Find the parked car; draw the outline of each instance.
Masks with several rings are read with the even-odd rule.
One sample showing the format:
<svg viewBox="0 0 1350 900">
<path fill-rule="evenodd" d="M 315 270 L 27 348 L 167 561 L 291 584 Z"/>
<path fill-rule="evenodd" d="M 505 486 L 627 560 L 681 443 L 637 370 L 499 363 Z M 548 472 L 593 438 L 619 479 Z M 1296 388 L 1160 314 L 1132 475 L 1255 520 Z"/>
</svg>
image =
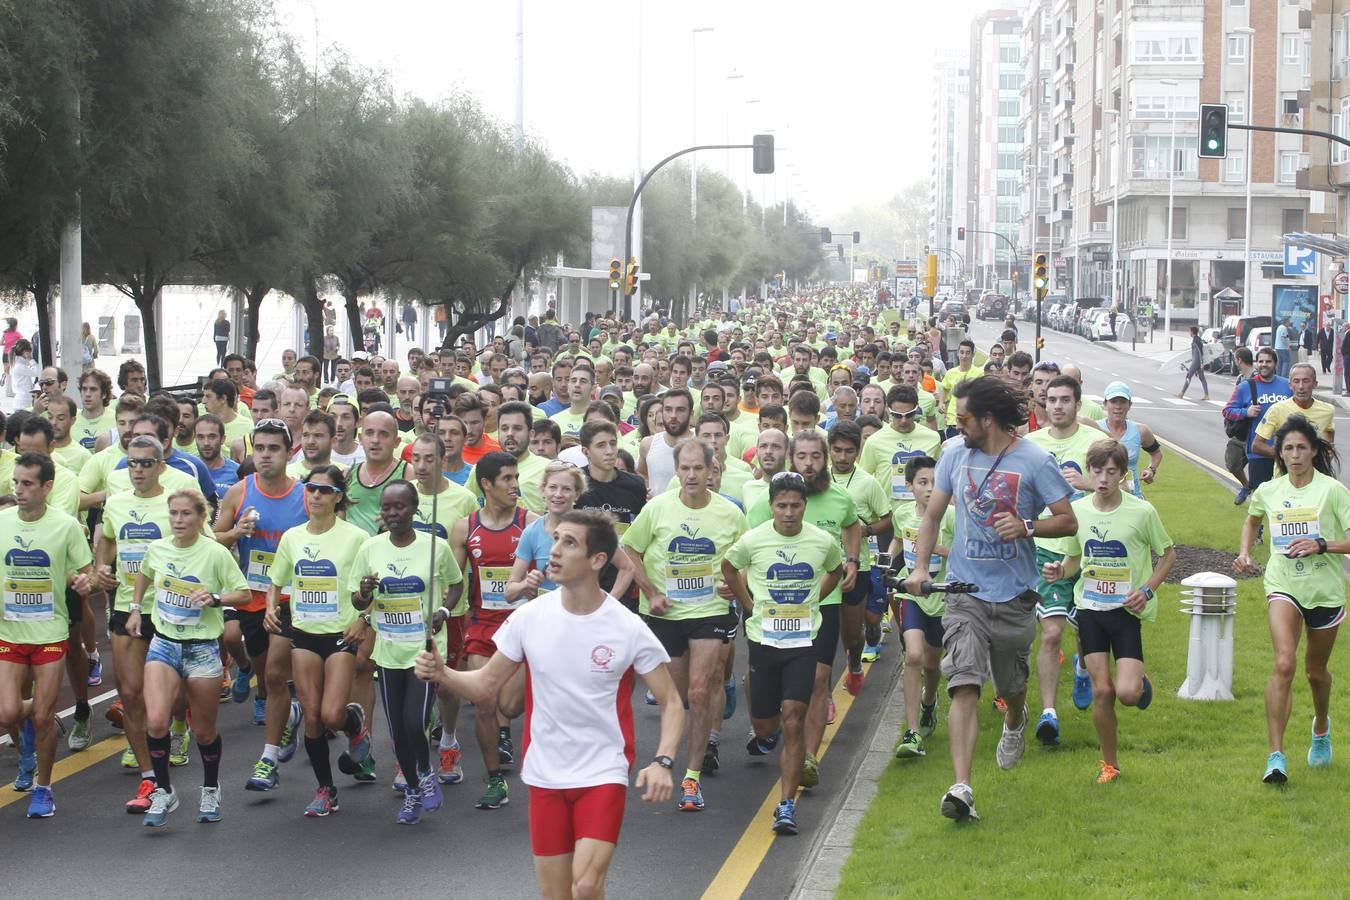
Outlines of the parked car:
<svg viewBox="0 0 1350 900">
<path fill-rule="evenodd" d="M 1043 324 L 1048 326 L 1053 329 L 1058 329 L 1060 320 L 1063 312 L 1067 306 L 1067 301 L 1054 303 L 1045 314 L 1045 321 Z"/>
<path fill-rule="evenodd" d="M 1084 297 L 1075 299 L 1069 304 L 1067 313 L 1062 313 L 1063 330 L 1073 333 L 1081 334 L 1079 327 L 1083 314 L 1090 309 L 1109 307 L 1109 301 L 1102 297 Z"/>
<path fill-rule="evenodd" d="M 1063 294 L 1048 294 L 1041 303 L 1042 317 L 1042 324 L 1046 324 L 1049 313 L 1056 304 L 1066 302 L 1068 298 Z M 1025 321 L 1035 322 L 1036 301 L 1032 297 L 1026 303 L 1023 309 L 1022 317 Z"/>
<path fill-rule="evenodd" d="M 976 310 L 976 318 L 980 320 L 989 319 L 1001 321 L 1006 315 L 1008 308 L 1008 300 L 1006 296 L 993 291 L 985 291 L 980 298 Z"/>
<path fill-rule="evenodd" d="M 1254 329 L 1261 328 L 1272 329 L 1273 323 L 1270 316 L 1240 316 L 1234 315 L 1226 317 L 1219 330 L 1219 339 L 1226 350 L 1230 351 L 1239 346 L 1250 346 L 1249 341 L 1250 332 Z"/>
<path fill-rule="evenodd" d="M 954 300 L 948 300 L 940 306 L 938 314 L 939 321 L 948 317 L 961 321 L 966 314 L 966 304 L 960 301 Z"/>
<path fill-rule="evenodd" d="M 1109 310 L 1099 308 L 1088 311 L 1085 315 L 1086 324 L 1084 336 L 1093 341 L 1113 339 Z M 1126 340 L 1133 326 L 1130 317 L 1123 313 L 1117 313 L 1115 324 L 1115 340 Z"/>
<path fill-rule="evenodd" d="M 1220 342 L 1220 338 L 1221 328 L 1207 328 L 1202 331 L 1200 336 L 1203 343 L 1207 344 L 1211 344 Z"/>
</svg>

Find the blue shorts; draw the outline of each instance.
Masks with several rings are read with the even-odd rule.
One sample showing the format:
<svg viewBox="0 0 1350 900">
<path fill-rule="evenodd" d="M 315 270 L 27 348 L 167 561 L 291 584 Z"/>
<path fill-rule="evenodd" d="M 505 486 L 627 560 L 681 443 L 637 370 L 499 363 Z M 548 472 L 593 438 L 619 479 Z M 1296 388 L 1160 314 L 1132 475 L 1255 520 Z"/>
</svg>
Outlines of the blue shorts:
<svg viewBox="0 0 1350 900">
<path fill-rule="evenodd" d="M 903 604 L 901 632 L 916 630 L 923 632 L 926 643 L 931 647 L 942 648 L 945 633 L 941 616 L 928 616 L 916 601 L 907 598 Z"/>
<path fill-rule="evenodd" d="M 172 667 L 181 678 L 209 678 L 219 680 L 223 677 L 224 670 L 217 640 L 185 641 L 179 642 L 157 635 L 151 640 L 146 657 L 146 664 L 157 662 Z"/>
<path fill-rule="evenodd" d="M 866 600 L 866 612 L 879 616 L 884 615 L 887 607 L 887 592 L 884 582 L 885 569 L 874 566 L 870 571 L 870 588 Z"/>
</svg>

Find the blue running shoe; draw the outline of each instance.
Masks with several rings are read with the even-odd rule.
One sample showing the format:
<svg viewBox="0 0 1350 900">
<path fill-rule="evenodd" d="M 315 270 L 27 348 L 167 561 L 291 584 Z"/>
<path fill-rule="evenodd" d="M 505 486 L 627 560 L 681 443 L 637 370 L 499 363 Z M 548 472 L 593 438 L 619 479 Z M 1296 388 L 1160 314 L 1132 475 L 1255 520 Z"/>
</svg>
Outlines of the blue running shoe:
<svg viewBox="0 0 1350 900">
<path fill-rule="evenodd" d="M 698 779 L 686 778 L 681 781 L 681 797 L 676 807 L 682 811 L 701 811 L 706 807 Z"/>
<path fill-rule="evenodd" d="M 1269 754 L 1265 773 L 1263 777 L 1263 782 L 1268 784 L 1283 785 L 1288 781 L 1287 766 L 1284 754 L 1278 750 Z"/>
<path fill-rule="evenodd" d="M 1046 711 L 1041 714 L 1035 733 L 1037 738 L 1041 743 L 1051 746 L 1059 744 L 1060 733 L 1059 720 L 1053 712 Z"/>
<path fill-rule="evenodd" d="M 143 825 L 147 827 L 162 827 L 167 824 L 168 814 L 178 808 L 179 803 L 176 791 L 172 789 L 166 791 L 162 788 L 157 788 L 150 796 L 150 807 L 143 817 Z"/>
<path fill-rule="evenodd" d="M 795 817 L 795 802 L 791 799 L 786 799 L 781 801 L 775 809 L 772 828 L 778 835 L 797 835 L 799 830 Z"/>
<path fill-rule="evenodd" d="M 727 682 L 724 686 L 726 700 L 721 719 L 726 720 L 730 718 L 734 715 L 737 705 L 737 693 L 734 679 Z"/>
<path fill-rule="evenodd" d="M 1140 698 L 1137 704 L 1137 708 L 1141 710 L 1147 709 L 1151 703 L 1153 698 L 1153 690 L 1151 682 L 1147 675 L 1143 675 L 1143 685 Z"/>
<path fill-rule="evenodd" d="M 27 811 L 27 818 L 42 818 L 51 817 L 55 811 L 54 799 L 51 787 L 38 787 L 33 789 Z"/>
<path fill-rule="evenodd" d="M 443 801 L 443 794 L 435 772 L 431 771 L 419 776 L 417 789 L 420 793 L 421 804 L 424 811 L 431 812 L 438 810 L 441 806 Z"/>
<path fill-rule="evenodd" d="M 255 698 L 253 709 L 253 725 L 258 726 L 264 726 L 266 723 L 266 699 L 262 698 Z"/>
<path fill-rule="evenodd" d="M 781 736 L 781 731 L 777 731 L 767 738 L 761 740 L 752 731 L 748 739 L 746 747 L 750 756 L 764 756 L 769 754 L 776 748 Z"/>
<path fill-rule="evenodd" d="M 251 666 L 247 668 L 238 668 L 231 687 L 231 699 L 236 703 L 243 703 L 249 698 L 251 691 L 250 683 L 253 676 L 253 670 Z"/>
<path fill-rule="evenodd" d="M 414 825 L 419 823 L 423 809 L 420 791 L 414 788 L 406 791 L 404 802 L 397 817 L 397 823 L 401 825 Z"/>
<path fill-rule="evenodd" d="M 1332 749 L 1330 733 L 1330 720 L 1328 716 L 1327 729 L 1324 734 L 1318 735 L 1314 728 L 1307 758 L 1308 765 L 1312 767 L 1326 767 L 1330 765 L 1332 760 Z"/>
<path fill-rule="evenodd" d="M 88 686 L 92 687 L 101 686 L 103 679 L 102 675 L 103 669 L 100 657 L 95 653 L 90 659 L 87 680 Z"/>
<path fill-rule="evenodd" d="M 298 700 L 291 700 L 287 723 L 282 734 L 278 757 L 279 762 L 284 763 L 293 758 L 297 750 L 304 717 Z"/>
<path fill-rule="evenodd" d="M 1093 695 L 1090 677 L 1086 673 L 1079 675 L 1080 659 L 1078 654 L 1073 655 L 1073 669 L 1074 675 L 1073 680 L 1072 699 L 1076 708 L 1080 710 L 1088 710 L 1092 704 Z"/>
<path fill-rule="evenodd" d="M 245 788 L 250 791 L 261 792 L 271 791 L 279 785 L 279 777 L 278 764 L 266 758 L 261 758 L 255 765 L 251 775 L 247 781 Z"/>
<path fill-rule="evenodd" d="M 658 706 L 658 701 L 652 692 L 649 690 L 645 692 L 644 701 L 645 704 L 651 706 Z"/>
</svg>

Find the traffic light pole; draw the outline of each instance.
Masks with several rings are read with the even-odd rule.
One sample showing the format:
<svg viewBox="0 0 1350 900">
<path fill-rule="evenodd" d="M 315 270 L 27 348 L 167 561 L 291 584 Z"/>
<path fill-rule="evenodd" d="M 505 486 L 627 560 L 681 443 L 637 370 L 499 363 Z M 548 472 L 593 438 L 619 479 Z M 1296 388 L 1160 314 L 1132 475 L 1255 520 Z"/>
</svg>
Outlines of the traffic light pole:
<svg viewBox="0 0 1350 900">
<path fill-rule="evenodd" d="M 1012 281 L 1012 266 L 1014 262 L 1020 272 L 1021 261 L 1015 245 L 1011 240 L 1004 235 L 995 231 L 966 228 L 965 231 L 969 234 L 982 234 L 991 235 L 1001 240 L 1007 244 L 1011 252 L 1013 258 L 1009 266 L 1009 280 Z M 1016 285 L 1014 285 L 1014 297 L 1015 293 Z"/>
<path fill-rule="evenodd" d="M 1291 134 L 1324 138 L 1350 148 L 1350 138 L 1323 131 L 1284 127 L 1227 123 L 1227 128 L 1241 130 Z"/>
<path fill-rule="evenodd" d="M 632 248 L 633 240 L 632 229 L 634 213 L 640 194 L 650 180 L 662 167 L 681 156 L 696 152 L 710 150 L 755 149 L 755 144 L 715 144 L 713 145 L 696 145 L 678 151 L 666 157 L 654 165 L 643 177 L 635 189 L 628 207 L 625 229 L 625 246 L 623 259 L 626 261 L 632 259 Z M 631 293 L 627 298 L 625 314 L 630 320 L 633 315 Z"/>
</svg>

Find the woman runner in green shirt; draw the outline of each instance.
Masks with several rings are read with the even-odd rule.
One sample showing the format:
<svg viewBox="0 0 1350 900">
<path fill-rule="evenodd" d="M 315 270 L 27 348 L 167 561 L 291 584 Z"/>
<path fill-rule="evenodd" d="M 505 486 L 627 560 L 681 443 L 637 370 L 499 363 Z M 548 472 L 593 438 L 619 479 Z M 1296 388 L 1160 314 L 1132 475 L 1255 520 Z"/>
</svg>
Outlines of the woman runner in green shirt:
<svg viewBox="0 0 1350 900">
<path fill-rule="evenodd" d="M 1332 755 L 1329 714 L 1332 679 L 1327 666 L 1345 610 L 1344 554 L 1350 551 L 1345 532 L 1350 520 L 1350 491 L 1335 478 L 1336 451 L 1304 416 L 1291 415 L 1274 435 L 1278 477 L 1261 485 L 1251 496 L 1234 569 L 1241 574 L 1261 571 L 1251 555 L 1263 517 L 1268 521 L 1271 551 L 1265 574 L 1268 616 L 1274 652 L 1274 669 L 1266 688 L 1265 703 L 1270 750 L 1263 782 L 1282 785 L 1288 780 L 1283 738 L 1291 711 L 1291 689 L 1300 634 L 1306 627 L 1308 643 L 1304 663 L 1315 709 L 1307 761 L 1310 767 L 1329 767 Z"/>
<path fill-rule="evenodd" d="M 280 634 L 282 630 L 279 608 L 282 588 L 290 587 L 292 618 L 292 675 L 303 714 L 305 748 L 319 785 L 316 796 L 303 813 L 308 817 L 323 817 L 339 810 L 325 729 L 346 733 L 351 759 L 363 761 L 370 752 L 370 737 L 361 705 L 350 701 L 360 635 L 346 575 L 368 536 L 363 529 L 336 516 L 347 507 L 346 479 L 339 466 L 327 464 L 313 468 L 303 480 L 310 520 L 285 531 L 269 571 L 272 584 L 267 593 L 264 626 L 269 633 Z"/>
<path fill-rule="evenodd" d="M 157 786 L 143 821 L 146 826 L 162 827 L 179 802 L 170 780 L 169 749 L 169 722 L 174 701 L 181 687 L 186 693 L 205 774 L 197 822 L 220 822 L 219 766 L 223 744 L 216 728 L 219 684 L 224 673 L 218 643 L 224 628 L 221 607 L 241 605 L 251 599 L 243 574 L 229 549 L 203 533 L 208 513 L 205 497 L 195 489 L 185 488 L 174 491 L 168 499 L 172 537 L 156 540 L 147 548 L 136 578 L 125 630 L 132 638 L 140 635 L 143 597 L 153 587 L 152 619 L 156 632 L 147 651 L 144 678 L 147 741 Z"/>
</svg>

